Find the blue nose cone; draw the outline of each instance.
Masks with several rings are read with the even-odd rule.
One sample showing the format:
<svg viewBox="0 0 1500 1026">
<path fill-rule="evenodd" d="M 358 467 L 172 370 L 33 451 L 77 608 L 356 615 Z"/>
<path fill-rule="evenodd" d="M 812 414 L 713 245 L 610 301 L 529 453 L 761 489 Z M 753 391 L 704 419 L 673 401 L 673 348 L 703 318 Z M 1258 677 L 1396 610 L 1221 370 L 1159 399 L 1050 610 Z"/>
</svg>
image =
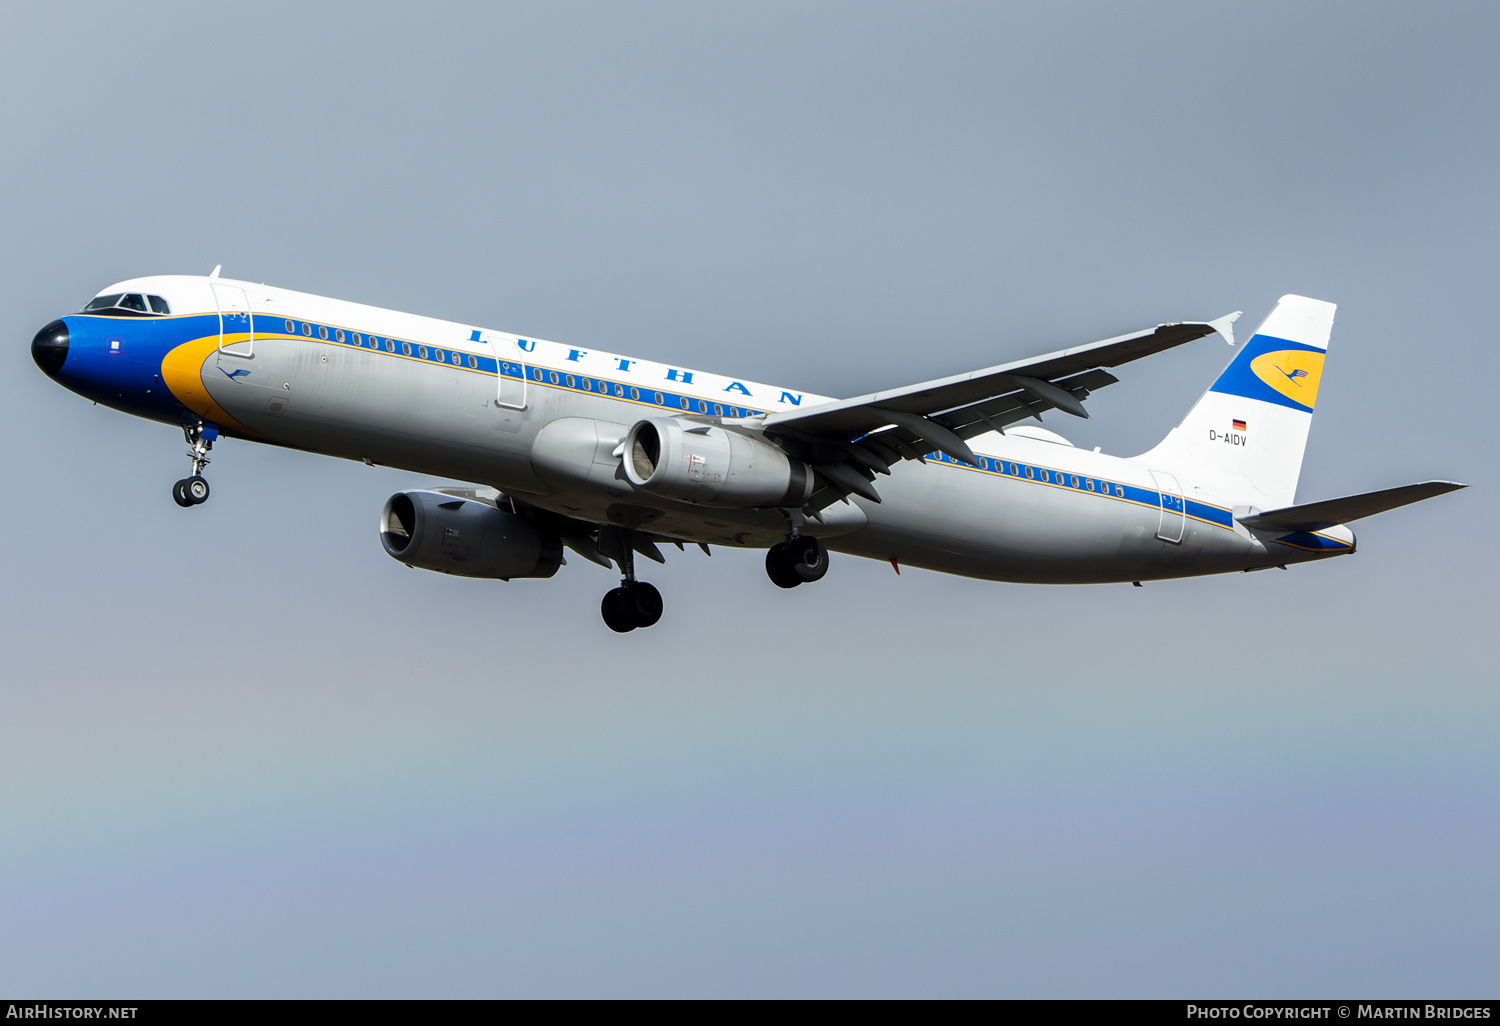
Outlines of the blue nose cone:
<svg viewBox="0 0 1500 1026">
<path fill-rule="evenodd" d="M 49 377 L 56 378 L 66 361 L 69 345 L 69 331 L 63 320 L 54 320 L 41 329 L 33 339 L 31 348 L 34 361 Z"/>
</svg>

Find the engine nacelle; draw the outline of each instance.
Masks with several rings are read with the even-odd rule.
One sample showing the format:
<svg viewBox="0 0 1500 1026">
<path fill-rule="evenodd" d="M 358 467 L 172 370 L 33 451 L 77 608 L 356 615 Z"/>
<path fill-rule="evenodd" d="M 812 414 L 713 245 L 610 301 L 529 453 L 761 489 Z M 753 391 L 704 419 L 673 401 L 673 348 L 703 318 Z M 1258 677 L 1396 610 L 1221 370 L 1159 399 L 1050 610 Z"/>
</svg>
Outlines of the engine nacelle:
<svg viewBox="0 0 1500 1026">
<path fill-rule="evenodd" d="M 562 563 L 561 539 L 541 532 L 528 520 L 480 501 L 429 491 L 413 491 L 394 494 L 387 502 L 381 517 L 380 539 L 388 555 L 413 567 L 468 577 L 505 579 L 551 577 Z"/>
<path fill-rule="evenodd" d="M 638 421 L 625 437 L 623 459 L 625 473 L 631 482 L 644 490 L 676 500 L 723 507 L 801 507 L 811 495 L 814 477 L 810 469 L 767 440 L 712 425 L 676 418 L 655 418 Z"/>
</svg>

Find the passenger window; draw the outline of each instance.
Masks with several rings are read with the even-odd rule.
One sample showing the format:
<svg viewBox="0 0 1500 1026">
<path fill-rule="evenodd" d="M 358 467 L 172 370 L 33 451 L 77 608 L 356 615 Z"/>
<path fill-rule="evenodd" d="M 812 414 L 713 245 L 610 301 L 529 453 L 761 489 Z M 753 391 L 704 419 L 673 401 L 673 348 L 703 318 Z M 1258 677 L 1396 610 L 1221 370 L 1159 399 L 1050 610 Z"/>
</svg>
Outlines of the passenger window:
<svg viewBox="0 0 1500 1026">
<path fill-rule="evenodd" d="M 302 334 L 310 337 L 312 332 L 309 324 L 304 322 L 301 326 Z"/>
<path fill-rule="evenodd" d="M 441 350 L 434 350 L 433 355 L 435 360 L 439 362 L 445 362 L 446 358 L 445 353 Z"/>
<path fill-rule="evenodd" d="M 715 404 L 714 408 L 716 417 L 717 416 L 723 417 L 724 413 L 724 407 L 720 404 Z"/>
<path fill-rule="evenodd" d="M 294 322 L 290 320 L 285 320 L 285 330 L 289 333 L 295 333 L 296 329 Z"/>
<path fill-rule="evenodd" d="M 638 388 L 633 387 L 630 389 L 630 393 L 632 400 L 638 401 L 640 397 L 640 393 Z"/>
<path fill-rule="evenodd" d="M 389 352 L 394 353 L 396 348 L 395 340 L 391 339 L 387 339 L 385 345 L 386 350 Z"/>
<path fill-rule="evenodd" d="M 1095 482 L 1091 479 L 1085 479 L 1085 488 L 1091 492 L 1095 490 Z"/>
<path fill-rule="evenodd" d="M 565 380 L 567 387 L 572 388 L 576 387 L 574 375 L 567 375 Z"/>
<path fill-rule="evenodd" d="M 166 315 L 170 313 L 170 309 L 166 300 L 159 296 L 151 295 L 147 297 L 152 311 L 158 314 Z"/>
<path fill-rule="evenodd" d="M 345 332 L 341 329 L 336 329 L 335 334 L 336 341 L 343 343 L 345 340 Z"/>
<path fill-rule="evenodd" d="M 411 343 L 403 342 L 401 347 L 403 355 L 408 356 L 412 356 L 412 348 L 410 344 Z"/>
<path fill-rule="evenodd" d="M 477 368 L 477 361 L 475 356 L 471 355 L 468 358 L 468 364 L 470 368 Z"/>
<path fill-rule="evenodd" d="M 686 410 L 690 408 L 690 403 L 688 397 L 680 397 L 680 405 L 682 409 Z"/>
<path fill-rule="evenodd" d="M 1077 488 L 1080 484 L 1080 479 L 1076 476 L 1071 476 L 1070 481 L 1072 487 Z"/>
<path fill-rule="evenodd" d="M 1116 485 L 1115 489 L 1118 497 L 1124 497 L 1125 493 L 1123 486 Z"/>
<path fill-rule="evenodd" d="M 623 397 L 625 393 L 623 384 L 614 384 L 614 392 L 617 397 Z"/>
<path fill-rule="evenodd" d="M 423 346 L 419 346 L 418 350 L 418 354 L 420 358 L 425 360 L 428 356 L 428 352 L 427 347 Z"/>
<path fill-rule="evenodd" d="M 1032 479 L 1034 477 L 1033 468 L 1028 466 L 1025 472 L 1028 479 Z"/>
<path fill-rule="evenodd" d="M 320 338 L 327 340 L 329 336 L 328 328 L 325 326 L 319 326 L 319 334 Z"/>
<path fill-rule="evenodd" d="M 560 380 L 559 374 L 555 371 L 549 373 L 550 384 L 558 384 Z"/>
</svg>

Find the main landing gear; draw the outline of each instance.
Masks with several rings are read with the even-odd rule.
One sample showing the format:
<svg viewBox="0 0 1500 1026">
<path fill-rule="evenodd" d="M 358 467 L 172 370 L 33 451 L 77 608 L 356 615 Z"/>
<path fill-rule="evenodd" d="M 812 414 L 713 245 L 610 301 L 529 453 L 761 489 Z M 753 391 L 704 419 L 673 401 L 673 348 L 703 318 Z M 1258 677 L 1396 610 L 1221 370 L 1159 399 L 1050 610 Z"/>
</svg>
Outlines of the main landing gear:
<svg viewBox="0 0 1500 1026">
<path fill-rule="evenodd" d="M 210 461 L 207 455 L 218 434 L 217 428 L 199 421 L 195 424 L 184 426 L 184 436 L 190 447 L 188 455 L 193 464 L 193 475 L 173 484 L 172 493 L 174 501 L 180 506 L 186 508 L 207 502 L 210 492 L 209 484 L 201 474 Z"/>
<path fill-rule="evenodd" d="M 665 605 L 657 589 L 649 583 L 625 580 L 621 586 L 606 593 L 601 603 L 601 612 L 606 625 L 612 630 L 619 633 L 652 626 L 660 620 Z"/>
<path fill-rule="evenodd" d="M 664 605 L 660 592 L 649 583 L 636 581 L 634 570 L 634 553 L 627 540 L 621 546 L 623 552 L 617 556 L 624 576 L 620 586 L 606 593 L 601 603 L 601 614 L 607 626 L 615 632 L 626 633 L 635 629 L 653 626 L 662 616 Z"/>
<path fill-rule="evenodd" d="M 789 589 L 804 583 L 816 582 L 826 575 L 828 567 L 828 554 L 826 548 L 818 539 L 794 533 L 786 542 L 777 544 L 769 549 L 766 556 L 766 570 L 771 581 L 779 587 Z"/>
</svg>

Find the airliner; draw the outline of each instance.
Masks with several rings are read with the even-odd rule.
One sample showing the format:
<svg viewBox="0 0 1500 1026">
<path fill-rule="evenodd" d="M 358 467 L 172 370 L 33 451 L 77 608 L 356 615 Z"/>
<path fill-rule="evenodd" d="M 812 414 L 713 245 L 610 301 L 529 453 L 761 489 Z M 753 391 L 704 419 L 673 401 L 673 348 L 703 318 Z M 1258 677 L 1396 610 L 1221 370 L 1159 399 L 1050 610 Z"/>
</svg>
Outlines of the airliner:
<svg viewBox="0 0 1500 1026">
<path fill-rule="evenodd" d="M 764 549 L 768 578 L 783 589 L 819 581 L 828 571 L 830 551 L 972 578 L 1023 583 L 1127 583 L 1276 568 L 1354 553 L 1351 521 L 1462 487 L 1438 480 L 1296 505 L 1295 493 L 1334 318 L 1333 303 L 1285 295 L 1246 343 L 1234 344 L 1235 313 L 1210 321 L 1181 321 L 963 374 L 847 399 L 221 277 L 217 267 L 207 276 L 161 275 L 120 281 L 39 331 L 31 344 L 34 361 L 54 381 L 89 400 L 182 429 L 193 471 L 171 489 L 176 504 L 188 509 L 207 501 L 209 452 L 224 437 L 271 444 L 453 480 L 454 486 L 401 491 L 379 513 L 379 538 L 387 554 L 411 567 L 480 579 L 550 578 L 572 554 L 621 576 L 600 603 L 604 623 L 618 633 L 656 625 L 664 609 L 659 591 L 636 576 L 636 556 L 662 562 L 662 545 Z M 1081 449 L 1041 424 L 1044 413 L 1087 418 L 1086 399 L 1118 381 L 1114 369 L 1216 333 L 1234 347 L 1228 365 L 1176 427 L 1152 450 L 1129 459 Z"/>
</svg>

